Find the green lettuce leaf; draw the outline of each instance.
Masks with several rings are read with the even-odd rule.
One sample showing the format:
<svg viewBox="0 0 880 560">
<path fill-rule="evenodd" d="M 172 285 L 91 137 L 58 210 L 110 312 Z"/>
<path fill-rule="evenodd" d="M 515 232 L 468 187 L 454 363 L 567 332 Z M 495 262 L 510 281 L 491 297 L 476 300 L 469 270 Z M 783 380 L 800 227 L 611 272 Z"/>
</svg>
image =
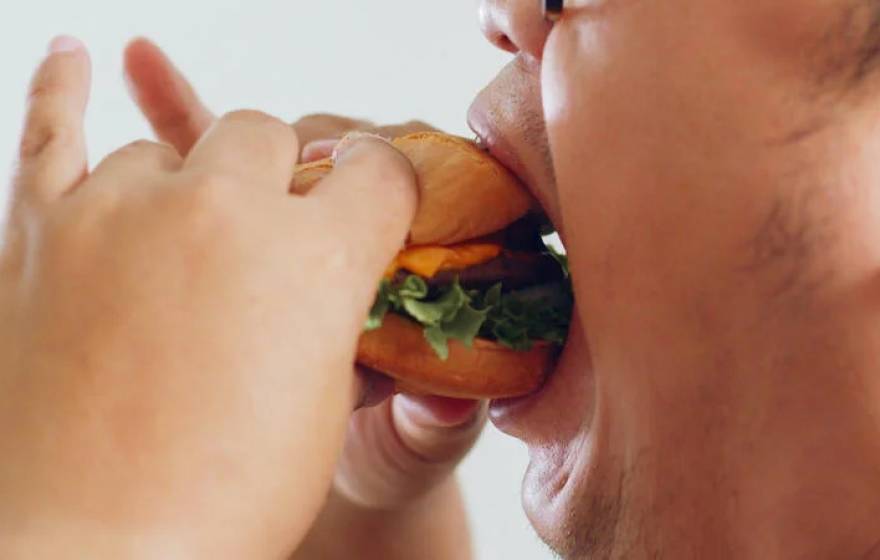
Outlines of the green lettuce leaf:
<svg viewBox="0 0 880 560">
<path fill-rule="evenodd" d="M 389 311 L 391 304 L 389 298 L 389 293 L 391 289 L 391 283 L 387 280 L 383 280 L 380 285 L 376 298 L 368 316 L 364 329 L 366 331 L 371 331 L 379 329 L 382 326 L 385 315 Z"/>
<path fill-rule="evenodd" d="M 470 298 L 456 281 L 438 298 L 434 301 L 426 301 L 412 297 L 405 298 L 403 302 L 403 309 L 413 318 L 422 324 L 428 326 L 438 326 L 453 319 L 462 307 L 470 303 Z"/>
<path fill-rule="evenodd" d="M 448 339 L 454 339 L 460 341 L 470 348 L 473 344 L 473 340 L 477 337 L 489 313 L 485 310 L 476 310 L 470 304 L 462 306 L 452 318 L 442 324 L 442 329 Z"/>
<path fill-rule="evenodd" d="M 441 327 L 437 326 L 425 327 L 424 334 L 426 339 L 440 359 L 444 361 L 448 359 L 449 353 L 448 342 L 448 338 L 443 331 Z"/>
<path fill-rule="evenodd" d="M 443 290 L 432 296 L 425 280 L 415 275 L 410 275 L 401 282 L 395 284 L 386 279 L 382 282 L 366 323 L 365 330 L 376 330 L 382 326 L 385 315 L 391 311 L 399 313 L 423 325 L 426 339 L 438 355 L 444 360 L 448 358 L 448 340 L 453 339 L 471 346 L 487 318 L 488 309 L 475 309 L 472 304 L 475 297 L 482 297 L 479 292 L 466 292 L 457 280 Z"/>
<path fill-rule="evenodd" d="M 489 312 L 481 331 L 480 336 L 492 339 L 515 350 L 530 350 L 535 341 L 545 341 L 561 345 L 565 342 L 573 309 L 573 298 L 570 281 L 565 281 L 507 293 L 500 293 L 500 284 L 487 292 L 484 301 Z"/>
<path fill-rule="evenodd" d="M 536 341 L 544 341 L 563 346 L 567 336 L 574 303 L 566 256 L 548 246 L 548 252 L 556 258 L 565 273 L 564 281 L 506 293 L 500 283 L 484 291 L 474 290 L 465 291 L 457 280 L 440 290 L 430 288 L 424 279 L 416 275 L 410 275 L 398 282 L 382 281 L 365 326 L 366 331 L 380 328 L 387 312 L 395 312 L 423 326 L 425 338 L 440 358 L 446 360 L 449 354 L 448 340 L 457 340 L 470 347 L 476 337 L 493 340 L 515 350 L 526 351 L 532 348 Z"/>
<path fill-rule="evenodd" d="M 429 287 L 425 280 L 416 275 L 409 275 L 403 282 L 397 290 L 396 293 L 401 299 L 422 299 L 427 297 L 429 292 Z"/>
</svg>

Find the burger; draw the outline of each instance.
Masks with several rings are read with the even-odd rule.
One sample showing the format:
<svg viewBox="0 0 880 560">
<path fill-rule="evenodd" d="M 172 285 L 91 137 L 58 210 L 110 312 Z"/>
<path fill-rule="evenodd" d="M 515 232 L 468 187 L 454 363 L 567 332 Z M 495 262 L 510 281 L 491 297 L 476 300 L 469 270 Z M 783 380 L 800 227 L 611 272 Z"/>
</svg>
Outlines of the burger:
<svg viewBox="0 0 880 560">
<path fill-rule="evenodd" d="M 357 348 L 357 363 L 394 378 L 400 391 L 464 398 L 505 398 L 525 395 L 538 389 L 552 367 L 567 335 L 573 307 L 572 291 L 565 257 L 543 241 L 552 231 L 526 187 L 509 171 L 472 141 L 436 132 L 423 132 L 395 139 L 392 144 L 413 163 L 420 189 L 420 204 L 405 246 L 388 266 Z M 329 159 L 298 166 L 294 190 L 306 191 L 332 170 L 333 163 Z"/>
</svg>

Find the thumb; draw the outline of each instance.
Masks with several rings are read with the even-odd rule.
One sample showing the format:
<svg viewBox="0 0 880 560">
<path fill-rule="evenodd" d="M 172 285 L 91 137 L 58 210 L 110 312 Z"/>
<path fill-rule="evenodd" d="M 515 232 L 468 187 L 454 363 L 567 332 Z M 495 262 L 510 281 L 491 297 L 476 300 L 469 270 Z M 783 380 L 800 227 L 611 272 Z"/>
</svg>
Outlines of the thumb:
<svg viewBox="0 0 880 560">
<path fill-rule="evenodd" d="M 335 165 L 332 171 L 304 196 L 332 215 L 339 227 L 333 232 L 355 260 L 351 267 L 373 281 L 380 278 L 390 262 L 403 246 L 416 211 L 418 195 L 418 186 L 414 170 L 410 161 L 387 141 L 375 136 L 355 133 L 346 136 L 337 147 L 334 155 Z M 357 300 L 367 305 L 372 304 L 375 296 L 375 284 L 364 282 Z"/>
<path fill-rule="evenodd" d="M 483 404 L 477 401 L 428 396 L 397 395 L 392 404 L 392 416 L 398 436 L 406 449 L 422 462 L 432 464 L 457 464 L 471 448 L 482 429 L 485 418 Z"/>
<path fill-rule="evenodd" d="M 188 81 L 174 66 L 165 54 L 152 42 L 141 38 L 131 42 L 125 50 L 125 75 L 132 96 L 149 122 L 160 141 L 170 144 L 183 156 L 187 155 L 191 148 L 215 120 L 215 116 L 203 104 Z"/>
<path fill-rule="evenodd" d="M 336 490 L 351 502 L 367 508 L 390 510 L 396 509 L 427 493 L 448 478 L 479 437 L 486 420 L 485 405 L 476 401 L 468 401 L 438 397 L 418 397 L 406 395 L 398 395 L 373 408 L 359 410 L 353 417 L 349 429 L 345 451 L 337 468 L 335 483 Z"/>
</svg>

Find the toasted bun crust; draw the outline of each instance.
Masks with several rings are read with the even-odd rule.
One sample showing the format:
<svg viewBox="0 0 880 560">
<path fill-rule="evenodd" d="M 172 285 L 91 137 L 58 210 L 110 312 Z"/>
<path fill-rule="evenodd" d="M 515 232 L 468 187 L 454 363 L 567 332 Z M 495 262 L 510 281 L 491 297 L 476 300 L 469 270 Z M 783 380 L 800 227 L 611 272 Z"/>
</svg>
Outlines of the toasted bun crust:
<svg viewBox="0 0 880 560">
<path fill-rule="evenodd" d="M 471 349 L 457 341 L 449 341 L 449 358 L 445 361 L 440 360 L 424 337 L 420 326 L 404 317 L 389 313 L 380 329 L 365 333 L 360 340 L 357 353 L 357 363 L 384 373 L 398 380 L 398 388 L 402 391 L 460 398 L 483 399 L 505 398 L 525 395 L 536 391 L 555 363 L 557 349 L 549 343 L 537 344 L 532 350 L 525 352 L 514 351 L 493 342 L 477 339 Z"/>
<path fill-rule="evenodd" d="M 420 189 L 419 209 L 412 225 L 408 242 L 412 245 L 433 244 L 447 245 L 483 236 L 503 229 L 525 215 L 535 205 L 534 200 L 524 185 L 503 166 L 469 140 L 436 132 L 422 132 L 401 137 L 393 141 L 394 145 L 411 160 L 418 178 Z M 333 168 L 329 159 L 298 166 L 293 191 L 303 194 Z"/>
</svg>

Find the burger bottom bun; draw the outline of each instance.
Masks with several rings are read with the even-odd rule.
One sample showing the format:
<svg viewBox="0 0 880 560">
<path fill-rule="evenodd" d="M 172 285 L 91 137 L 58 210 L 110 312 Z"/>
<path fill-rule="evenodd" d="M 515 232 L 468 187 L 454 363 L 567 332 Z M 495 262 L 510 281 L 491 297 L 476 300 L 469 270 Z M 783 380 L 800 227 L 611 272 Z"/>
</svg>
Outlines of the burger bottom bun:
<svg viewBox="0 0 880 560">
<path fill-rule="evenodd" d="M 529 351 L 516 351 L 487 340 L 475 339 L 472 349 L 455 340 L 449 340 L 449 357 L 445 362 L 439 358 L 424 337 L 422 327 L 399 315 L 388 313 L 381 328 L 363 334 L 358 344 L 357 363 L 383 373 L 397 380 L 397 388 L 404 392 L 470 399 L 489 399 L 508 398 L 527 395 L 537 390 L 554 366 L 558 352 L 554 344 L 538 343 Z"/>
</svg>

